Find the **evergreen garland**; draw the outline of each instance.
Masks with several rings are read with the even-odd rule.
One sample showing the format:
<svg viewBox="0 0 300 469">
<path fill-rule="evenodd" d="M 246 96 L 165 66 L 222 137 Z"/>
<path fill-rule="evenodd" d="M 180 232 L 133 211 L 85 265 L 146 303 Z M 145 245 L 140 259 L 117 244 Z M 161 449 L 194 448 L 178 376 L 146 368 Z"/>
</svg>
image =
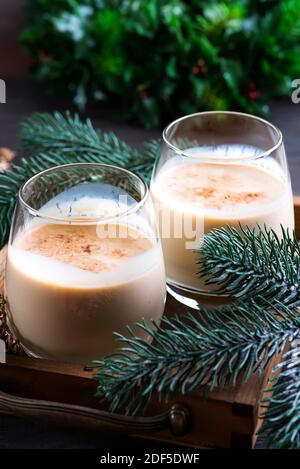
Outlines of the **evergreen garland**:
<svg viewBox="0 0 300 469">
<path fill-rule="evenodd" d="M 241 226 L 239 232 L 236 228 L 230 227 L 215 230 L 205 237 L 202 247 L 198 250 L 200 269 L 199 276 L 208 277 L 207 284 L 217 286 L 216 294 L 233 296 L 244 301 L 261 296 L 264 300 L 274 301 L 275 298 L 292 308 L 300 304 L 300 246 L 296 239 L 294 234 L 282 229 L 282 236 L 280 240 L 273 230 L 266 230 L 259 227 L 255 231 Z"/>
<path fill-rule="evenodd" d="M 36 78 L 43 81 L 48 90 L 65 95 L 67 90 L 77 106 L 82 109 L 89 100 L 100 101 L 111 99 L 124 118 L 139 120 L 146 128 L 164 124 L 173 118 L 203 110 L 242 110 L 255 114 L 267 114 L 272 98 L 285 96 L 289 98 L 293 90 L 292 81 L 300 76 L 300 0 L 76 0 L 26 0 L 27 10 L 27 20 L 22 36 L 22 42 L 32 58 L 32 71 Z"/>
</svg>

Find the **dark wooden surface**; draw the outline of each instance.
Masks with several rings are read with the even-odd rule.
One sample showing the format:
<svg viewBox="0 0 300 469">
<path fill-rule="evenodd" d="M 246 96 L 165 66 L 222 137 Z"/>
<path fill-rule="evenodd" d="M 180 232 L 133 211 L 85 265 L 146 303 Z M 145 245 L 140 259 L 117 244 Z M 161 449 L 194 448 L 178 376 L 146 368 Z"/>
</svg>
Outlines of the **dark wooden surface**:
<svg viewBox="0 0 300 469">
<path fill-rule="evenodd" d="M 165 445 L 152 442 L 137 442 L 131 438 L 119 437 L 110 438 L 104 435 L 93 435 L 73 431 L 62 431 L 32 424 L 12 417 L 0 416 L 0 449 L 9 448 L 68 448 L 73 449 L 77 448 L 96 449 L 111 452 L 121 450 L 126 454 L 126 450 L 134 450 L 137 446 L 145 451 L 164 451 L 170 449 Z M 71 107 L 69 103 L 58 97 L 48 97 L 44 86 L 37 84 L 28 78 L 20 79 L 7 78 L 7 103 L 0 105 L 0 146 L 9 146 L 18 152 L 18 159 L 21 155 L 19 144 L 19 126 L 23 118 L 36 111 L 43 111 L 64 110 Z M 294 192 L 300 194 L 300 103 L 298 106 L 286 101 L 273 106 L 270 119 L 282 129 L 291 173 Z M 120 137 L 129 143 L 137 147 L 141 146 L 145 140 L 160 136 L 161 129 L 146 131 L 135 125 L 125 124 L 117 121 L 111 109 L 91 108 L 86 113 L 92 118 L 95 125 L 103 130 L 112 130 Z M 260 447 L 264 444 L 259 442 Z"/>
</svg>

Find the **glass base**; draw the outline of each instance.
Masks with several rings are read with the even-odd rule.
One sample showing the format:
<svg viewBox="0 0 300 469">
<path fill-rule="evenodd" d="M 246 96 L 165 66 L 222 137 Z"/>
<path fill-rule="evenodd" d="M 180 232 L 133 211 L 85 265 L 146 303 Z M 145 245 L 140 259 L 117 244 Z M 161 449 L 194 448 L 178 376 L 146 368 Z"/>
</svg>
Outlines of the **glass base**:
<svg viewBox="0 0 300 469">
<path fill-rule="evenodd" d="M 88 367 L 95 367 L 95 366 L 92 359 L 90 360 L 86 359 L 84 360 L 77 358 L 62 358 L 56 357 L 49 355 L 43 351 L 39 352 L 40 351 L 34 351 L 30 349 L 20 341 L 20 345 L 22 349 L 27 356 L 31 358 L 59 362 L 72 364 L 81 365 L 83 368 Z"/>
<path fill-rule="evenodd" d="M 43 359 L 45 357 L 37 354 L 28 349 L 22 342 L 22 341 L 19 337 L 19 335 L 12 321 L 11 320 L 10 313 L 7 302 L 5 308 L 6 309 L 7 323 L 7 325 L 9 329 L 14 336 L 18 340 L 20 347 L 26 355 L 32 358 L 39 358 Z"/>
<path fill-rule="evenodd" d="M 9 329 L 14 336 L 14 337 L 18 339 L 20 346 L 24 353 L 26 355 L 31 358 L 38 359 L 54 361 L 59 361 L 65 363 L 69 363 L 81 365 L 84 367 L 86 366 L 88 367 L 93 366 L 93 359 L 89 360 L 87 359 L 81 360 L 77 357 L 73 358 L 65 358 L 61 359 L 56 356 L 52 356 L 48 354 L 43 350 L 39 349 L 35 346 L 28 343 L 25 345 L 16 328 L 11 318 L 7 302 L 5 307 L 7 316 L 7 325 Z"/>
<path fill-rule="evenodd" d="M 188 307 L 199 311 L 202 309 L 215 309 L 222 306 L 226 305 L 230 303 L 230 299 L 226 296 L 222 295 L 217 295 L 212 292 L 207 292 L 186 287 L 184 287 L 168 280 L 167 283 L 167 290 L 170 295 L 176 300 L 182 304 Z"/>
<path fill-rule="evenodd" d="M 46 360 L 50 359 L 51 361 L 51 358 L 45 357 L 46 356 L 42 354 L 38 354 L 34 352 L 29 349 L 21 342 L 20 341 L 20 345 L 22 349 L 27 356 L 31 358 L 40 359 L 44 359 Z"/>
</svg>

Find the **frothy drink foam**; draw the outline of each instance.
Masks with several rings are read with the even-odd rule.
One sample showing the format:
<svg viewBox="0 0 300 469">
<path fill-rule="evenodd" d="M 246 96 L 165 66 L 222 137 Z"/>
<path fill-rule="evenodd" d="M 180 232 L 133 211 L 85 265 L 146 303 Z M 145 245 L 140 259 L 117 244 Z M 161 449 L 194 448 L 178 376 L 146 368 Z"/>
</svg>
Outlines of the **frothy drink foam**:
<svg viewBox="0 0 300 469">
<path fill-rule="evenodd" d="M 151 187 L 152 197 L 156 203 L 166 267 L 167 277 L 173 283 L 183 286 L 208 291 L 209 289 L 197 275 L 199 268 L 199 256 L 190 249 L 191 240 L 194 248 L 200 245 L 205 234 L 212 230 L 230 225 L 239 228 L 239 224 L 255 228 L 259 225 L 273 228 L 280 237 L 281 230 L 280 225 L 291 230 L 294 228 L 294 218 L 291 189 L 282 174 L 279 165 L 273 161 L 236 163 L 226 164 L 226 161 L 213 164 L 199 162 L 194 158 L 186 158 L 184 162 L 167 164 L 161 170 Z M 163 220 L 170 219 L 170 233 L 165 232 Z M 178 233 L 178 226 L 183 223 L 191 231 Z"/>
<path fill-rule="evenodd" d="M 115 224 L 103 225 L 99 236 L 99 226 L 70 224 L 42 223 L 32 226 L 18 236 L 13 245 L 9 247 L 6 276 L 6 295 L 9 299 L 10 320 L 27 348 L 36 355 L 56 359 L 86 363 L 111 352 L 117 345 L 113 336 L 114 331 L 125 331 L 125 326 L 138 321 L 143 317 L 160 320 L 164 308 L 165 286 L 164 268 L 160 248 L 150 236 L 136 227 Z M 126 237 L 110 236 L 120 231 L 126 232 Z"/>
</svg>

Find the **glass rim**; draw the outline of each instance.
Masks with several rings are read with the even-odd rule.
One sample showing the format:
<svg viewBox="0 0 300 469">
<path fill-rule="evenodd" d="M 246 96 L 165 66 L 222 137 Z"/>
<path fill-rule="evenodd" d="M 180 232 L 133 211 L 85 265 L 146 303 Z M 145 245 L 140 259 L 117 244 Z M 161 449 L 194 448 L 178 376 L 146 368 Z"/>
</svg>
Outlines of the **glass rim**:
<svg viewBox="0 0 300 469">
<path fill-rule="evenodd" d="M 149 188 L 142 178 L 129 170 L 117 166 L 104 163 L 84 163 L 73 163 L 54 166 L 45 170 L 38 172 L 30 178 L 24 183 L 23 183 L 18 192 L 18 199 L 21 205 L 33 216 L 55 221 L 70 223 L 79 223 L 86 224 L 105 223 L 109 221 L 118 219 L 137 211 L 143 206 L 144 206 L 149 197 Z M 118 171 L 131 177 L 139 183 L 142 189 L 141 200 L 135 203 L 134 206 L 112 216 L 106 216 L 102 217 L 96 216 L 87 217 L 83 216 L 74 217 L 58 216 L 46 214 L 39 209 L 34 208 L 23 199 L 24 191 L 28 185 L 40 177 L 50 172 L 64 168 L 73 167 L 81 167 L 83 166 L 87 167 L 91 166 L 117 170 Z"/>
<path fill-rule="evenodd" d="M 172 144 L 169 139 L 167 135 L 171 128 L 173 126 L 187 119 L 199 116 L 199 117 L 209 115 L 230 115 L 244 117 L 254 120 L 264 124 L 268 127 L 273 130 L 277 138 L 277 142 L 273 146 L 266 150 L 256 155 L 251 156 L 243 159 L 249 161 L 254 160 L 265 157 L 270 155 L 280 147 L 283 142 L 283 137 L 282 133 L 279 128 L 270 122 L 258 116 L 246 113 L 234 111 L 204 111 L 190 114 L 183 116 L 173 121 L 164 128 L 162 135 L 163 140 L 166 145 L 173 150 L 179 155 L 184 157 L 198 159 L 198 160 L 221 161 L 220 158 L 210 158 L 198 156 L 196 157 Z M 227 159 L 222 159 L 222 163 L 231 162 L 236 162 L 240 160 L 237 158 L 225 158 Z"/>
</svg>

